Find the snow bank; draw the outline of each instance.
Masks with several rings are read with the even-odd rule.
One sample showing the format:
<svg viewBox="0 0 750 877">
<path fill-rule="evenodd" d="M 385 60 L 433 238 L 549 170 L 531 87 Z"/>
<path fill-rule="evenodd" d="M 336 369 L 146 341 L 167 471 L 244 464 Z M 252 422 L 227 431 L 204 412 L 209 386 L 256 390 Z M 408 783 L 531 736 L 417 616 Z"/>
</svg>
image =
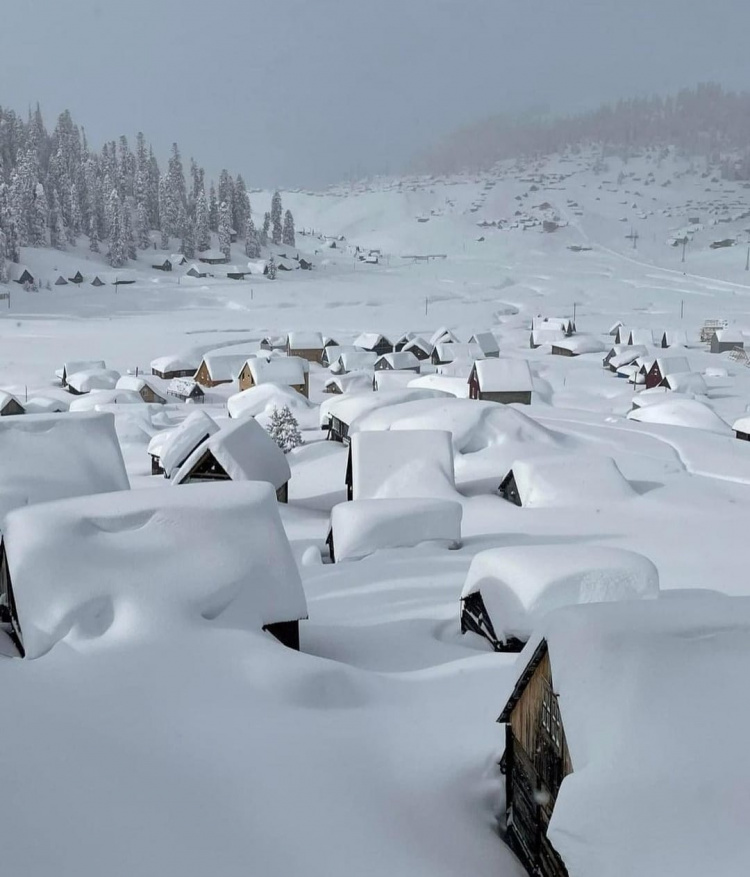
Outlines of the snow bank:
<svg viewBox="0 0 750 877">
<path fill-rule="evenodd" d="M 553 545 L 531 545 L 492 549 L 478 553 L 471 563 L 461 595 L 462 599 L 479 591 L 499 641 L 507 641 L 510 637 L 526 642 L 541 617 L 546 613 L 561 606 L 597 602 L 609 602 L 657 597 L 659 593 L 659 578 L 657 569 L 648 558 L 627 550 L 579 544 L 557 544 Z"/>
<path fill-rule="evenodd" d="M 73 398 L 68 409 L 72 412 L 80 412 L 97 410 L 104 405 L 122 405 L 143 404 L 143 399 L 138 392 L 128 389 L 113 389 L 109 390 L 94 390 L 79 398 Z"/>
<path fill-rule="evenodd" d="M 456 497 L 453 453 L 450 432 L 434 430 L 402 430 L 398 431 L 359 432 L 352 434 L 350 446 L 351 474 L 354 500 L 407 497 L 441 497 L 451 499 Z"/>
<path fill-rule="evenodd" d="M 130 487 L 115 429 L 113 415 L 93 413 L 70 414 L 65 413 L 0 418 L 0 501 L 5 511 L 16 506 L 85 495 L 125 490 Z"/>
<path fill-rule="evenodd" d="M 450 548 L 460 547 L 462 510 L 461 503 L 439 499 L 402 499 L 371 499 L 338 504 L 332 509 L 331 524 L 334 542 L 336 561 L 361 558 L 381 549 L 415 546 L 424 542 L 438 542 Z"/>
<path fill-rule="evenodd" d="M 429 374 L 408 380 L 408 386 L 413 388 L 434 389 L 459 398 L 468 398 L 469 392 L 468 381 L 463 377 L 454 377 L 441 374 Z"/>
<path fill-rule="evenodd" d="M 270 417 L 275 407 L 278 411 L 287 406 L 303 427 L 315 428 L 315 412 L 316 406 L 300 393 L 288 386 L 284 386 L 268 383 L 253 387 L 229 397 L 227 405 L 229 416 L 234 419 L 252 417 L 264 420 Z"/>
<path fill-rule="evenodd" d="M 511 467 L 523 508 L 548 508 L 572 506 L 600 506 L 629 499 L 637 495 L 611 457 L 595 454 L 559 454 L 517 460 Z"/>
<path fill-rule="evenodd" d="M 83 370 L 67 376 L 67 385 L 76 392 L 81 394 L 90 392 L 94 390 L 105 390 L 114 389 L 120 377 L 120 373 L 110 369 L 95 368 Z"/>
<path fill-rule="evenodd" d="M 628 419 L 644 423 L 660 424 L 698 429 L 720 434 L 728 434 L 730 430 L 727 424 L 707 405 L 697 400 L 691 399 L 670 399 L 666 401 L 643 408 L 636 409 L 628 413 Z"/>
<path fill-rule="evenodd" d="M 322 403 L 320 409 L 320 428 L 327 428 L 330 422 L 330 418 L 334 416 L 351 427 L 355 420 L 372 411 L 393 406 L 414 400 L 418 400 L 446 398 L 446 394 L 436 390 L 414 389 L 405 388 L 398 390 L 347 394 L 344 398 L 336 397 Z"/>
<path fill-rule="evenodd" d="M 197 485 L 178 491 L 162 488 L 72 499 L 20 509 L 8 515 L 4 540 L 26 657 L 38 658 L 63 639 L 79 644 L 106 635 L 121 639 L 164 636 L 174 624 L 208 623 L 240 629 L 259 629 L 265 625 L 307 617 L 307 607 L 299 576 L 279 515 L 274 491 L 265 483 Z"/>
</svg>

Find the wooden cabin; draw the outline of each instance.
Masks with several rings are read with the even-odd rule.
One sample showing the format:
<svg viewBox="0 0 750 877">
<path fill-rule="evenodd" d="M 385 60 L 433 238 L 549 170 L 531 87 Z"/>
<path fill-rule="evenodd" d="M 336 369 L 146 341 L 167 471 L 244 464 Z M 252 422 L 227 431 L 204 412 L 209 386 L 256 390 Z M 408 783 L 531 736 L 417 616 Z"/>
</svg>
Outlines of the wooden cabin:
<svg viewBox="0 0 750 877">
<path fill-rule="evenodd" d="M 186 276 L 197 278 L 201 278 L 212 277 L 213 275 L 205 265 L 192 264 L 186 272 Z"/>
<path fill-rule="evenodd" d="M 155 404 L 165 404 L 167 400 L 152 384 L 142 377 L 131 375 L 124 375 L 117 382 L 116 389 L 121 389 L 136 392 L 140 396 L 144 403 Z"/>
<path fill-rule="evenodd" d="M 522 501 L 513 470 L 511 469 L 502 480 L 499 487 L 499 494 L 506 500 L 520 507 L 522 506 Z"/>
<path fill-rule="evenodd" d="M 60 275 L 59 275 L 55 281 L 54 284 L 56 286 L 68 285 L 68 280 L 66 280 L 64 276 Z"/>
<path fill-rule="evenodd" d="M 531 875 L 542 877 L 568 877 L 568 872 L 560 856 L 547 838 L 547 830 L 563 779 L 574 771 L 553 681 L 552 668 L 546 641 L 542 640 L 532 655 L 498 720 L 506 726 L 505 751 L 501 765 L 505 775 L 506 797 L 506 831 L 509 844 Z"/>
<path fill-rule="evenodd" d="M 26 413 L 24 408 L 17 398 L 11 394 L 0 390 L 0 416 L 4 417 L 8 416 L 21 415 Z"/>
<path fill-rule="evenodd" d="M 671 375 L 690 372 L 690 367 L 686 358 L 682 357 L 667 357 L 655 359 L 651 365 L 645 370 L 645 388 L 650 389 L 663 385 L 665 380 Z"/>
<path fill-rule="evenodd" d="M 204 387 L 209 388 L 232 382 L 236 379 L 247 359 L 247 353 L 234 354 L 230 353 L 222 353 L 220 349 L 209 354 L 205 354 L 194 376 L 194 381 Z"/>
<path fill-rule="evenodd" d="M 96 287 L 100 287 L 105 285 L 104 281 L 103 281 L 98 275 L 93 278 L 92 282 L 92 286 Z"/>
<path fill-rule="evenodd" d="M 191 363 L 186 357 L 178 354 L 159 357 L 151 361 L 151 374 L 164 380 L 171 380 L 175 378 L 192 377 L 196 371 L 199 364 L 195 362 Z"/>
<path fill-rule="evenodd" d="M 718 353 L 729 352 L 737 348 L 744 349 L 744 338 L 740 330 L 724 328 L 716 331 L 713 335 L 710 342 L 710 352 L 715 354 Z"/>
<path fill-rule="evenodd" d="M 305 397 L 309 398 L 309 371 L 304 368 L 308 361 L 296 357 L 276 357 L 269 360 L 262 358 L 250 358 L 244 363 L 238 376 L 239 390 L 243 391 L 262 384 L 272 383 L 281 386 L 287 386 L 295 390 Z"/>
<path fill-rule="evenodd" d="M 319 363 L 324 349 L 323 339 L 321 334 L 316 332 L 290 332 L 287 341 L 287 356 L 297 356 L 307 360 L 312 363 Z"/>
<path fill-rule="evenodd" d="M 488 641 L 495 652 L 509 652 L 516 653 L 522 651 L 525 642 L 513 636 L 502 639 L 497 635 L 480 590 L 477 590 L 461 598 L 460 617 L 461 634 L 469 632 L 475 633 Z"/>
<path fill-rule="evenodd" d="M 198 261 L 205 264 L 212 265 L 226 264 L 229 260 L 221 250 L 208 250 L 198 254 Z"/>
<path fill-rule="evenodd" d="M 369 352 L 374 353 L 379 357 L 385 354 L 393 352 L 394 348 L 393 344 L 385 336 L 375 333 L 362 333 L 354 340 L 353 345 L 357 348 Z"/>
<path fill-rule="evenodd" d="M 488 358 L 495 358 L 499 356 L 499 346 L 493 333 L 489 332 L 480 332 L 475 334 L 470 337 L 469 342 L 478 344 L 484 356 Z"/>
<path fill-rule="evenodd" d="M 77 271 L 73 276 L 68 278 L 70 282 L 76 284 L 80 284 L 84 282 L 84 278 L 81 272 Z"/>
<path fill-rule="evenodd" d="M 173 269 L 173 264 L 170 259 L 165 257 L 164 259 L 156 263 L 152 263 L 152 269 L 159 270 L 165 272 L 171 272 Z"/>
<path fill-rule="evenodd" d="M 375 371 L 408 371 L 414 373 L 419 373 L 420 369 L 420 362 L 411 350 L 403 350 L 399 353 L 394 352 L 381 355 L 374 364 Z"/>
<path fill-rule="evenodd" d="M 434 349 L 432 343 L 418 336 L 410 339 L 398 350 L 393 352 L 408 352 L 413 354 L 419 362 L 430 360 Z"/>
<path fill-rule="evenodd" d="M 687 347 L 688 343 L 687 332 L 684 330 L 667 330 L 661 335 L 660 346 L 665 349 L 675 346 Z"/>
<path fill-rule="evenodd" d="M 750 441 L 750 415 L 745 415 L 734 422 L 732 428 L 737 439 L 745 441 Z"/>
<path fill-rule="evenodd" d="M 400 352 L 409 342 L 418 337 L 416 333 L 411 332 L 407 332 L 400 336 L 394 345 L 394 352 Z M 430 345 L 430 349 L 432 349 L 432 345 Z"/>
<path fill-rule="evenodd" d="M 469 398 L 506 404 L 531 404 L 533 385 L 528 363 L 524 360 L 491 358 L 475 362 L 468 379 L 469 389 Z"/>
</svg>

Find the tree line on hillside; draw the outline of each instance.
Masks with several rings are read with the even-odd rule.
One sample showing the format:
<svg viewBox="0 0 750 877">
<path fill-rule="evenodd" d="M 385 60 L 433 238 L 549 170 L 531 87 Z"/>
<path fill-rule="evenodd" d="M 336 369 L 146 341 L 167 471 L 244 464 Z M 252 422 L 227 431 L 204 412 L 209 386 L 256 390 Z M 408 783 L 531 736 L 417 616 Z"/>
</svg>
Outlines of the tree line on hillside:
<svg viewBox="0 0 750 877">
<path fill-rule="evenodd" d="M 722 171 L 731 178 L 750 179 L 750 93 L 725 91 L 720 85 L 709 83 L 680 91 L 677 95 L 666 97 L 634 98 L 603 105 L 595 110 L 565 117 L 522 119 L 496 116 L 457 131 L 433 151 L 419 160 L 416 169 L 433 173 L 450 173 L 465 170 L 483 170 L 504 159 L 549 154 L 592 144 L 600 144 L 624 151 L 655 146 L 674 146 L 689 156 L 701 156 L 713 164 L 721 164 Z"/>
<path fill-rule="evenodd" d="M 104 145 L 99 153 L 89 147 L 85 134 L 66 110 L 59 117 L 52 133 L 47 132 L 39 106 L 25 121 L 13 111 L 0 107 L 0 282 L 8 281 L 8 262 L 19 262 L 21 246 L 64 248 L 76 245 L 80 236 L 87 236 L 90 250 L 105 253 L 111 267 L 119 268 L 153 246 L 152 232 L 160 232 L 161 249 L 168 249 L 172 238 L 180 239 L 180 250 L 188 259 L 211 247 L 213 231 L 227 260 L 233 238 L 243 241 L 248 258 L 259 258 L 269 242 L 295 247 L 294 215 L 288 210 L 284 213 L 280 192 L 276 192 L 259 228 L 254 222 L 247 188 L 241 174 L 233 178 L 227 170 L 222 170 L 217 184 L 206 182 L 204 169 L 191 158 L 187 178 L 178 144 L 174 143 L 165 171 L 161 169 L 151 146 L 139 132 L 132 150 L 125 135 Z"/>
</svg>

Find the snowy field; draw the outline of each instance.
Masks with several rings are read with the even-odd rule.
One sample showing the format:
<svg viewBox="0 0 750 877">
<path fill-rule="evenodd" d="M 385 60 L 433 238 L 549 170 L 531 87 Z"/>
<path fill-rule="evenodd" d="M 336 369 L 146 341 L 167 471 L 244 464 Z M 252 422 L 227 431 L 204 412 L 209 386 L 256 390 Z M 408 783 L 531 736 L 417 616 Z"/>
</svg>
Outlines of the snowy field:
<svg viewBox="0 0 750 877">
<path fill-rule="evenodd" d="M 325 544 L 332 507 L 345 499 L 346 449 L 317 427 L 327 369 L 310 367 L 310 405 L 297 411 L 306 444 L 291 453 L 290 502 L 279 509 L 308 596 L 309 620 L 301 624 L 301 653 L 285 649 L 268 636 L 184 622 L 88 637 L 74 630 L 40 659 L 0 661 L 6 789 L 0 808 L 5 869 L 22 877 L 102 875 L 347 875 L 515 877 L 525 872 L 501 839 L 503 729 L 495 723 L 515 681 L 516 655 L 493 653 L 481 638 L 460 632 L 459 599 L 474 556 L 488 549 L 564 546 L 617 548 L 644 555 L 657 568 L 660 589 L 709 589 L 748 596 L 745 523 L 750 505 L 750 444 L 735 440 L 731 425 L 750 410 L 750 369 L 727 353 L 711 354 L 699 335 L 705 320 L 721 321 L 750 343 L 750 273 L 746 271 L 750 188 L 716 179 L 699 164 L 654 152 L 598 169 L 589 153 L 520 166 L 505 163 L 488 176 L 384 181 L 321 193 L 284 193 L 297 221 L 299 251 L 315 268 L 232 282 L 151 271 L 149 252 L 132 269 L 135 285 L 53 286 L 57 275 L 114 273 L 88 251 L 23 250 L 22 258 L 43 288 L 31 293 L 12 283 L 10 306 L 0 300 L 0 387 L 23 401 L 40 397 L 72 402 L 54 374 L 68 360 L 101 360 L 120 373 L 145 372 L 156 357 L 305 330 L 348 344 L 361 332 L 430 335 L 446 326 L 463 342 L 476 332 L 493 332 L 503 357 L 528 360 L 533 380 L 532 403 L 484 411 L 495 403 L 412 401 L 369 414 L 361 429 L 438 429 L 452 432 L 455 474 L 451 497 L 463 510 L 461 549 L 430 545 L 380 550 L 362 559 L 329 564 Z M 632 329 L 687 333 L 688 347 L 648 353 L 687 358 L 694 392 L 656 395 L 633 412 L 641 390 L 601 365 L 617 320 Z M 149 440 L 184 419 L 188 405 L 111 405 L 132 488 L 146 489 L 166 483 L 150 473 Z M 517 460 L 558 457 L 559 483 L 525 508 L 500 498 L 497 487 Z M 575 318 L 577 335 L 595 338 L 599 351 L 568 358 L 528 346 L 532 319 L 539 316 Z M 626 486 L 612 492 L 582 474 L 581 459 L 612 458 Z M 237 382 L 207 391 L 206 412 L 221 420 Z M 357 260 L 356 248 L 381 251 L 377 265 Z M 244 262 L 239 245 L 230 261 Z M 545 233 L 544 219 L 561 227 Z M 726 238 L 735 246 L 710 248 Z"/>
</svg>

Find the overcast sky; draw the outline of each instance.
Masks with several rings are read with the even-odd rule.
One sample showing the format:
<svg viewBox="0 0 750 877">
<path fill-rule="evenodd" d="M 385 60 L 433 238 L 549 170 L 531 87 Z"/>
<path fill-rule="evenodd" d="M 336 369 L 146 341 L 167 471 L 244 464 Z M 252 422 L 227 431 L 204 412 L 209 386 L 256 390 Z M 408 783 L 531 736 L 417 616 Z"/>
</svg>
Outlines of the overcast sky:
<svg viewBox="0 0 750 877">
<path fill-rule="evenodd" d="M 223 166 L 244 173 L 249 185 L 320 185 L 354 172 L 399 171 L 410 158 L 456 127 L 498 112 L 543 106 L 561 112 L 588 107 L 617 96 L 671 91 L 708 80 L 750 90 L 749 0 L 369 0 L 19 0 L 5 0 L 2 13 L 3 47 L 0 53 L 0 104 L 22 111 L 39 99 L 49 126 L 60 111 L 68 107 L 94 144 L 142 129 L 162 157 L 176 139 L 187 157 L 193 153 L 213 174 Z"/>
</svg>

